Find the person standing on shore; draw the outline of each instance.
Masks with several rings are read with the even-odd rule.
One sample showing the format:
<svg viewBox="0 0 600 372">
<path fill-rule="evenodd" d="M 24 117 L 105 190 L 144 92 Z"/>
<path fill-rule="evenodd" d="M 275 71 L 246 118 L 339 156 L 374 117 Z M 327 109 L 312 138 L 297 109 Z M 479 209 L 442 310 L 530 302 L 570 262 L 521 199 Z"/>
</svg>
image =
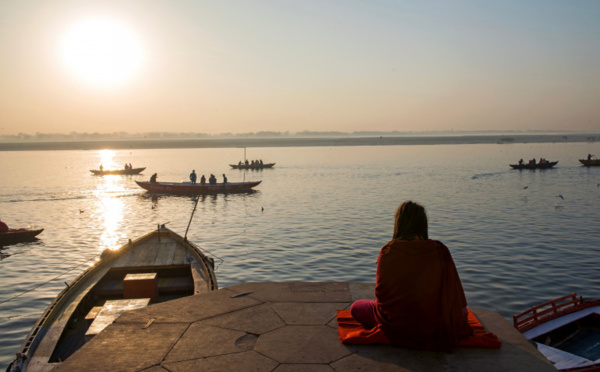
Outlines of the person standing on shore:
<svg viewBox="0 0 600 372">
<path fill-rule="evenodd" d="M 441 242 L 429 239 L 427 218 L 424 207 L 411 201 L 406 201 L 396 210 L 393 239 L 381 249 L 377 263 L 375 295 L 376 300 L 357 300 L 351 306 L 351 315 L 365 327 L 369 329 L 379 325 L 386 336 L 394 344 L 405 347 L 428 350 L 449 351 L 462 338 L 470 336 L 472 332 L 467 320 L 468 315 L 465 294 L 453 260 L 447 247 Z"/>
</svg>

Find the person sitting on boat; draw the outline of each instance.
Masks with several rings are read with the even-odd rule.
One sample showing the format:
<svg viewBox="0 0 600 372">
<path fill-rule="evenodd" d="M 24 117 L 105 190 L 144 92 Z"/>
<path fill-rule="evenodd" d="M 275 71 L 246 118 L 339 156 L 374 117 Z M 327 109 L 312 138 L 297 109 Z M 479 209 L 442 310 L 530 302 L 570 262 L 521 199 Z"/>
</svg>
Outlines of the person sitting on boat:
<svg viewBox="0 0 600 372">
<path fill-rule="evenodd" d="M 192 184 L 195 184 L 197 179 L 197 176 L 194 169 L 190 174 L 189 177 Z"/>
<path fill-rule="evenodd" d="M 228 180 L 225 174 L 223 174 L 223 182 L 224 184 L 228 182 Z"/>
<path fill-rule="evenodd" d="M 7 224 L 1 220 L 0 221 L 0 232 L 5 232 L 9 230 L 9 228 Z"/>
<path fill-rule="evenodd" d="M 260 166 L 264 165 L 263 164 L 263 162 L 261 158 L 259 161 Z"/>
<path fill-rule="evenodd" d="M 102 163 L 99 168 L 100 171 L 104 171 L 102 170 L 104 169 Z"/>
<path fill-rule="evenodd" d="M 211 174 L 209 178 L 209 184 L 216 184 L 217 182 L 216 178 L 214 174 Z"/>
<path fill-rule="evenodd" d="M 356 300 L 351 307 L 351 315 L 367 329 L 378 326 L 392 343 L 400 346 L 418 349 L 448 351 L 461 339 L 471 335 L 472 331 L 468 323 L 468 315 L 466 297 L 456 268 L 448 248 L 441 242 L 429 239 L 427 217 L 424 207 L 411 201 L 405 201 L 396 211 L 393 239 L 381 249 L 377 263 L 376 275 L 375 300 Z"/>
<path fill-rule="evenodd" d="M 238 166 L 241 166 L 242 164 L 241 159 L 238 163 Z"/>
<path fill-rule="evenodd" d="M 523 165 L 523 159 L 521 158 L 518 163 L 519 165 Z"/>
<path fill-rule="evenodd" d="M 150 181 L 152 183 L 156 183 L 157 181 L 156 182 L 157 177 L 157 173 L 155 173 L 151 176 Z"/>
<path fill-rule="evenodd" d="M 249 165 L 249 162 L 246 158 L 245 163 L 245 165 Z"/>
<path fill-rule="evenodd" d="M 589 154 L 588 153 L 587 160 L 591 160 L 592 156 L 593 155 Z"/>
<path fill-rule="evenodd" d="M 203 174 L 200 179 L 200 182 L 202 186 L 204 186 L 206 182 L 206 178 Z"/>
</svg>

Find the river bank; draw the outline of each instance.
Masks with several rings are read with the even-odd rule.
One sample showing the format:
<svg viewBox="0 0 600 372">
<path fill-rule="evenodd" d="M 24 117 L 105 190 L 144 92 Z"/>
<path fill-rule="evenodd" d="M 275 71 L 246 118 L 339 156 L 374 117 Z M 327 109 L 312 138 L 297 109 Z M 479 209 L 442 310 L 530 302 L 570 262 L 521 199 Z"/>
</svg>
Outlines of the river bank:
<svg viewBox="0 0 600 372">
<path fill-rule="evenodd" d="M 497 135 L 423 136 L 397 136 L 349 137 L 303 137 L 251 138 L 169 139 L 138 139 L 85 141 L 11 142 L 0 143 L 0 151 L 96 150 L 101 149 L 156 149 L 179 148 L 225 148 L 248 147 L 303 147 L 366 146 L 426 145 L 471 144 L 555 143 L 593 142 L 600 140 L 600 136 L 593 134 L 576 133 L 578 134 L 537 134 Z"/>
</svg>

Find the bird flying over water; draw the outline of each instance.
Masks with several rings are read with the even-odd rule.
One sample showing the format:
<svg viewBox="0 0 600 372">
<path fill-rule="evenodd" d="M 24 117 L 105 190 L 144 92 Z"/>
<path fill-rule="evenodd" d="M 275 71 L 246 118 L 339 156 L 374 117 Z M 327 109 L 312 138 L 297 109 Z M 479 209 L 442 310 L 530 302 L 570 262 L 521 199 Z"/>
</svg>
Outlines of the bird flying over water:
<svg viewBox="0 0 600 372">
<path fill-rule="evenodd" d="M 558 195 L 555 197 L 559 197 L 564 200 L 564 197 L 562 195 Z"/>
</svg>

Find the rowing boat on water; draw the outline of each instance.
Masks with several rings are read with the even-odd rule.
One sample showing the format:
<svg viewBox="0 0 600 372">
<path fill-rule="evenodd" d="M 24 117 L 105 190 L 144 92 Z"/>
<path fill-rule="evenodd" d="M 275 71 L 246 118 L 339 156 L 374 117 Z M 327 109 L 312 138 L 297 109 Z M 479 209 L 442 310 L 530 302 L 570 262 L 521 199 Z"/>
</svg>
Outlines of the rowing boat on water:
<svg viewBox="0 0 600 372">
<path fill-rule="evenodd" d="M 247 164 L 243 163 L 241 164 L 230 164 L 231 167 L 235 169 L 248 169 L 255 170 L 259 169 L 272 168 L 276 163 L 253 164 Z"/>
<path fill-rule="evenodd" d="M 124 245 L 116 250 L 107 250 L 103 252 L 99 261 L 80 275 L 63 290 L 52 302 L 34 326 L 22 345 L 15 360 L 9 367 L 8 372 L 28 372 L 50 371 L 63 361 L 111 323 L 124 311 L 142 307 L 155 303 L 216 290 L 218 286 L 214 271 L 214 264 L 212 259 L 204 255 L 198 247 L 163 225 L 156 230 Z"/>
<path fill-rule="evenodd" d="M 8 231 L 0 232 L 0 245 L 12 244 L 27 241 L 31 241 L 35 240 L 37 235 L 41 233 L 45 229 L 31 229 L 21 228 L 19 229 L 9 229 Z"/>
<path fill-rule="evenodd" d="M 211 184 L 207 183 L 203 184 L 187 182 L 175 183 L 177 182 L 161 182 L 137 181 L 136 182 L 139 186 L 150 192 L 155 193 L 191 194 L 229 193 L 240 192 L 246 192 L 250 191 L 255 187 L 259 185 L 262 181 L 242 182 L 232 182 Z"/>
<path fill-rule="evenodd" d="M 513 317 L 514 327 L 518 330 L 528 339 L 535 343 L 539 351 L 561 371 L 578 371 L 583 372 L 600 371 L 600 300 L 585 300 L 574 293 L 537 305 Z"/>
<path fill-rule="evenodd" d="M 517 164 L 508 164 L 514 169 L 548 169 L 554 167 L 558 162 L 559 161 L 555 161 L 553 162 L 548 162 L 531 164 L 527 163 Z"/>
<path fill-rule="evenodd" d="M 579 159 L 579 160 L 583 165 L 588 166 L 600 166 L 600 159 Z"/>
<path fill-rule="evenodd" d="M 133 175 L 141 173 L 142 171 L 146 169 L 146 167 L 142 167 L 138 168 L 125 169 L 107 170 L 89 170 L 95 175 Z"/>
</svg>

